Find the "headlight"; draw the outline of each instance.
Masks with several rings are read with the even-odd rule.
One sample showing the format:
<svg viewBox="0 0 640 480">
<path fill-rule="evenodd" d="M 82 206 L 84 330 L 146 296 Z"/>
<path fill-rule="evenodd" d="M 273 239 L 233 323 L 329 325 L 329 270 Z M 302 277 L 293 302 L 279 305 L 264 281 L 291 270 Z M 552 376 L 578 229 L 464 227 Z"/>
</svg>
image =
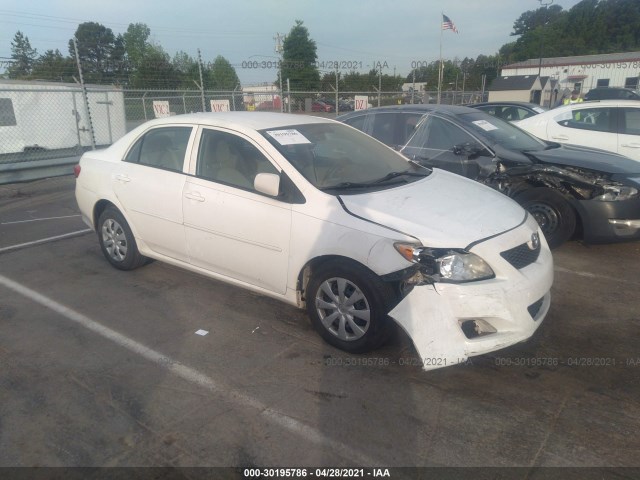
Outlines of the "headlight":
<svg viewBox="0 0 640 480">
<path fill-rule="evenodd" d="M 397 251 L 406 259 L 421 266 L 421 273 L 426 275 L 435 281 L 456 283 L 483 280 L 495 277 L 495 274 L 489 265 L 479 256 L 461 249 L 437 249 L 399 242 L 394 244 Z"/>
<path fill-rule="evenodd" d="M 605 185 L 603 187 L 605 193 L 594 198 L 594 200 L 601 201 L 621 201 L 630 199 L 635 197 L 638 195 L 638 191 L 636 188 L 627 186 Z"/>
</svg>

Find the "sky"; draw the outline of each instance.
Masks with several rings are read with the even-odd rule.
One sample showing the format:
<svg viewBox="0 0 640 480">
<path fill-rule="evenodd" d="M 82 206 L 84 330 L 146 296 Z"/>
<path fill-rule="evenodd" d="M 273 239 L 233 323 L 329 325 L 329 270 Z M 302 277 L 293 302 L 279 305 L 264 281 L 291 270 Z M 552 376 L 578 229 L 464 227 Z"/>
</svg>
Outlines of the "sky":
<svg viewBox="0 0 640 480">
<path fill-rule="evenodd" d="M 180 49 L 195 57 L 199 48 L 204 62 L 212 61 L 218 55 L 222 55 L 233 64 L 243 85 L 274 81 L 277 72 L 269 65 L 277 60 L 274 39 L 276 33 L 285 34 L 294 26 L 296 20 L 302 20 L 317 45 L 318 63 L 327 65 L 336 61 L 346 67 L 357 65 L 362 72 L 381 64 L 384 73 L 406 75 L 420 62 L 430 62 L 439 58 L 442 13 L 448 16 L 460 31 L 458 35 L 449 30 L 442 32 L 442 55 L 449 59 L 495 54 L 503 44 L 515 40 L 510 35 L 514 22 L 523 12 L 541 7 L 538 0 L 412 0 L 394 1 L 354 0 L 211 0 L 207 1 L 143 0 L 0 0 L 0 61 L 11 57 L 11 42 L 17 30 L 23 31 L 39 54 L 50 48 L 68 54 L 68 42 L 80 22 L 91 21 L 100 23 L 117 33 L 124 33 L 130 23 L 144 22 L 151 28 L 151 40 L 159 44 L 172 56 Z M 554 3 L 568 10 L 580 0 L 555 0 Z"/>
</svg>

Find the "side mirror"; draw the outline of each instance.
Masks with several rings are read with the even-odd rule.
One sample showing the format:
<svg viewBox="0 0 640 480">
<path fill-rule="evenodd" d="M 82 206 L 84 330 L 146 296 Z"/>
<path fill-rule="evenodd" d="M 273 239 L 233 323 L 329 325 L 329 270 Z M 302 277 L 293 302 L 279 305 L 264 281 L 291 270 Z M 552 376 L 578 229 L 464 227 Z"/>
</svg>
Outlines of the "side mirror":
<svg viewBox="0 0 640 480">
<path fill-rule="evenodd" d="M 255 176 L 254 182 L 254 186 L 255 190 L 261 193 L 265 194 L 269 196 L 276 197 L 279 195 L 280 185 L 280 175 L 276 174 L 268 173 L 260 173 Z"/>
<path fill-rule="evenodd" d="M 480 145 L 472 143 L 467 142 L 467 143 L 458 144 L 454 146 L 452 150 L 455 155 L 464 156 L 471 158 L 481 156 L 485 149 Z"/>
</svg>

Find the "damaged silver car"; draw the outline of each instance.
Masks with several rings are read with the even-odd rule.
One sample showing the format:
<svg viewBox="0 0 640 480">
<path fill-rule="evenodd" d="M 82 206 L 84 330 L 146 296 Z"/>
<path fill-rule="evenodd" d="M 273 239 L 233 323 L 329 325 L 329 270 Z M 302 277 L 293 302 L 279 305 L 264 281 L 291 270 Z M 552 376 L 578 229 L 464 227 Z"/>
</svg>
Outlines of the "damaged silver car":
<svg viewBox="0 0 640 480">
<path fill-rule="evenodd" d="M 394 107 L 384 107 L 355 112 L 342 116 L 338 119 L 373 136 L 424 166 L 439 168 L 470 178 L 496 189 L 517 201 L 536 218 L 551 248 L 557 247 L 571 238 L 580 238 L 589 243 L 604 243 L 640 239 L 640 163 L 623 156 L 595 149 L 569 146 L 541 140 L 502 120 L 472 108 L 440 105 L 405 105 Z"/>
</svg>

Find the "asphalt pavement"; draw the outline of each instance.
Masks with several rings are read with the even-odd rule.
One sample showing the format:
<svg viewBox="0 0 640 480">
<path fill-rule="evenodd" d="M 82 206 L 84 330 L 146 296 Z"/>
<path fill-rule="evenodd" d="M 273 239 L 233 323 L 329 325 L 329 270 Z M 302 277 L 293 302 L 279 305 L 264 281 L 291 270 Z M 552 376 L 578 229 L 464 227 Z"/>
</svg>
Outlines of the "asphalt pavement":
<svg viewBox="0 0 640 480">
<path fill-rule="evenodd" d="M 551 310 L 532 340 L 493 354 L 475 357 L 465 364 L 428 372 L 422 371 L 410 340 L 400 330 L 382 349 L 363 356 L 349 355 L 320 341 L 303 312 L 274 300 L 155 261 L 131 273 L 115 270 L 103 259 L 96 236 L 81 222 L 74 197 L 72 176 L 0 188 L 0 467 L 35 466 L 98 466 L 373 467 L 520 467 L 518 478 L 547 478 L 539 467 L 638 467 L 640 447 L 640 242 L 591 246 L 572 241 L 554 252 L 556 271 Z M 637 478 L 638 470 L 610 470 L 620 478 Z"/>
</svg>

